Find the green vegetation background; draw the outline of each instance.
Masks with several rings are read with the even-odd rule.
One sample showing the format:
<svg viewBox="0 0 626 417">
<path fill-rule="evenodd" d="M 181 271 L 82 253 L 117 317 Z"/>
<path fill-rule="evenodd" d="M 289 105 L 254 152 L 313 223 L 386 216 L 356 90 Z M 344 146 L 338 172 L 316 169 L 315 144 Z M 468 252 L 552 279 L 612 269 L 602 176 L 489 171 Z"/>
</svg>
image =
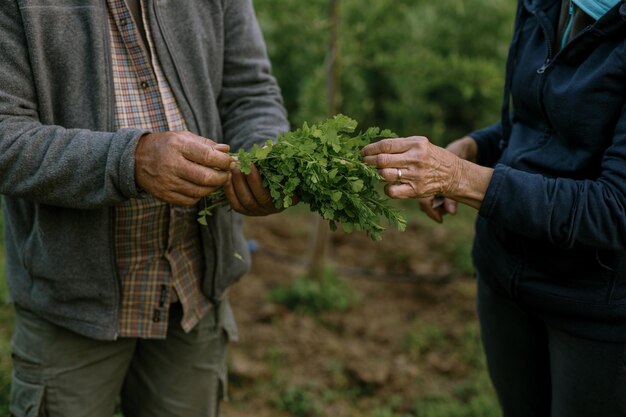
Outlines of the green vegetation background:
<svg viewBox="0 0 626 417">
<path fill-rule="evenodd" d="M 515 0 L 340 0 L 339 56 L 340 74 L 340 111 L 359 121 L 360 127 L 377 126 L 390 129 L 401 135 L 424 135 L 442 146 L 471 130 L 485 126 L 497 120 L 503 81 L 504 62 L 512 28 Z M 326 57 L 329 31 L 328 0 L 254 0 L 255 6 L 265 35 L 275 74 L 281 86 L 292 125 L 297 126 L 304 121 L 314 122 L 327 118 L 326 77 Z M 0 247 L 0 387 L 0 416 L 7 410 L 10 378 L 10 336 L 13 324 L 4 275 L 4 250 Z M 445 403 L 419 415 L 454 417 L 475 415 L 471 408 Z M 492 398 L 482 409 L 484 413 L 497 416 Z M 461 233 L 459 246 L 467 248 L 471 237 L 468 233 Z M 395 417 L 391 409 L 381 409 L 377 415 L 381 417 Z M 464 216 L 466 222 L 472 222 L 472 216 Z M 458 221 L 452 223 L 446 227 L 458 227 Z M 460 263 L 467 266 L 467 258 Z"/>
<path fill-rule="evenodd" d="M 339 51 L 340 85 L 340 110 L 366 127 L 377 126 L 390 129 L 401 135 L 423 135 L 442 145 L 459 136 L 492 123 L 498 119 L 502 90 L 505 57 L 511 35 L 515 0 L 340 0 Z M 254 0 L 264 32 L 275 74 L 281 86 L 292 123 L 297 126 L 304 121 L 319 121 L 327 116 L 326 85 L 326 59 L 329 33 L 328 0 Z"/>
</svg>

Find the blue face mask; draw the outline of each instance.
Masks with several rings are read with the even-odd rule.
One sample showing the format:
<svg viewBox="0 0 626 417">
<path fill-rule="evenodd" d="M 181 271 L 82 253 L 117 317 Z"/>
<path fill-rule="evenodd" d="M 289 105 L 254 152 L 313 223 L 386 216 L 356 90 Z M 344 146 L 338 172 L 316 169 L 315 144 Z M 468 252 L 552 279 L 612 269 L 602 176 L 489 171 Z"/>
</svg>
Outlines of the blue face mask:
<svg viewBox="0 0 626 417">
<path fill-rule="evenodd" d="M 621 2 L 621 0 L 572 0 L 581 10 L 598 21 L 606 12 L 612 8 L 617 4 Z"/>
</svg>

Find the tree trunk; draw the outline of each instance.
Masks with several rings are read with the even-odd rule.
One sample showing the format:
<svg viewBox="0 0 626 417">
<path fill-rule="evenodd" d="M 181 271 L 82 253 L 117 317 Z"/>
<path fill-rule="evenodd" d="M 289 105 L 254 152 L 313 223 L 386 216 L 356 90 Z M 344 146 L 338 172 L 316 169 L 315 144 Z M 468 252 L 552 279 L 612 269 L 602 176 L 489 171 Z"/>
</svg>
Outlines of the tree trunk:
<svg viewBox="0 0 626 417">
<path fill-rule="evenodd" d="M 339 112 L 339 80 L 338 59 L 339 51 L 338 45 L 339 9 L 339 0 L 329 0 L 329 10 L 330 30 L 328 52 L 326 65 L 327 77 L 327 105 L 329 118 L 333 116 Z M 311 254 L 309 269 L 308 273 L 309 277 L 318 280 L 322 280 L 325 272 L 330 244 L 330 232 L 328 222 L 324 220 L 317 214 L 312 216 L 312 231 Z"/>
</svg>

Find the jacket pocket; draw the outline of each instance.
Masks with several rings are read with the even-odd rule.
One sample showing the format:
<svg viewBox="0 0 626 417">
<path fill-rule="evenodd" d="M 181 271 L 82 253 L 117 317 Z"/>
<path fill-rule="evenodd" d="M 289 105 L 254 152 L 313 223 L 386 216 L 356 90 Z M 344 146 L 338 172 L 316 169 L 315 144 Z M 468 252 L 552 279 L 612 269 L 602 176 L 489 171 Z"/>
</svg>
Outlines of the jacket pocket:
<svg viewBox="0 0 626 417">
<path fill-rule="evenodd" d="M 218 209 L 210 219 L 209 228 L 204 228 L 202 236 L 205 247 L 205 259 L 208 266 L 213 266 L 212 274 L 205 276 L 202 286 L 203 293 L 211 299 L 220 298 L 226 289 L 240 279 L 249 270 L 251 263 L 251 257 L 246 240 L 242 232 L 243 222 L 242 216 L 226 209 Z"/>
<path fill-rule="evenodd" d="M 604 306 L 611 304 L 616 272 L 610 267 L 609 263 L 601 263 L 597 250 L 584 248 L 564 249 L 544 243 L 527 240 L 524 243 L 526 261 L 523 275 L 519 283 L 521 289 L 527 297 L 549 298 L 555 300 L 559 299 L 581 304 Z"/>
<path fill-rule="evenodd" d="M 12 380 L 10 398 L 10 412 L 12 417 L 45 417 L 44 404 L 44 397 L 45 389 L 44 385 L 30 383 L 22 380 L 15 376 L 14 376 Z"/>
</svg>

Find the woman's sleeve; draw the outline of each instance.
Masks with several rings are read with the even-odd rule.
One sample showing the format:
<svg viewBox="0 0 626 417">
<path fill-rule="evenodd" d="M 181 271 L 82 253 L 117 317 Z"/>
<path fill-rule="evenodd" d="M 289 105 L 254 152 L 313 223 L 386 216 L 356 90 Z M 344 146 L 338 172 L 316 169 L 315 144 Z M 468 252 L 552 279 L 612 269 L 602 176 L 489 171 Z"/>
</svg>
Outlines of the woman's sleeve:
<svg viewBox="0 0 626 417">
<path fill-rule="evenodd" d="M 601 173 L 597 179 L 576 180 L 568 178 L 551 178 L 538 174 L 525 172 L 502 165 L 496 165 L 491 182 L 479 211 L 479 215 L 486 217 L 508 229 L 531 238 L 545 240 L 565 248 L 584 246 L 615 250 L 626 250 L 626 106 L 617 124 L 612 143 L 605 151 L 601 161 Z"/>
<path fill-rule="evenodd" d="M 499 158 L 501 154 L 500 143 L 502 139 L 502 129 L 501 122 L 498 122 L 483 129 L 472 132 L 468 136 L 472 137 L 476 142 L 478 147 L 477 158 L 477 163 L 482 166 L 492 167 Z"/>
</svg>

